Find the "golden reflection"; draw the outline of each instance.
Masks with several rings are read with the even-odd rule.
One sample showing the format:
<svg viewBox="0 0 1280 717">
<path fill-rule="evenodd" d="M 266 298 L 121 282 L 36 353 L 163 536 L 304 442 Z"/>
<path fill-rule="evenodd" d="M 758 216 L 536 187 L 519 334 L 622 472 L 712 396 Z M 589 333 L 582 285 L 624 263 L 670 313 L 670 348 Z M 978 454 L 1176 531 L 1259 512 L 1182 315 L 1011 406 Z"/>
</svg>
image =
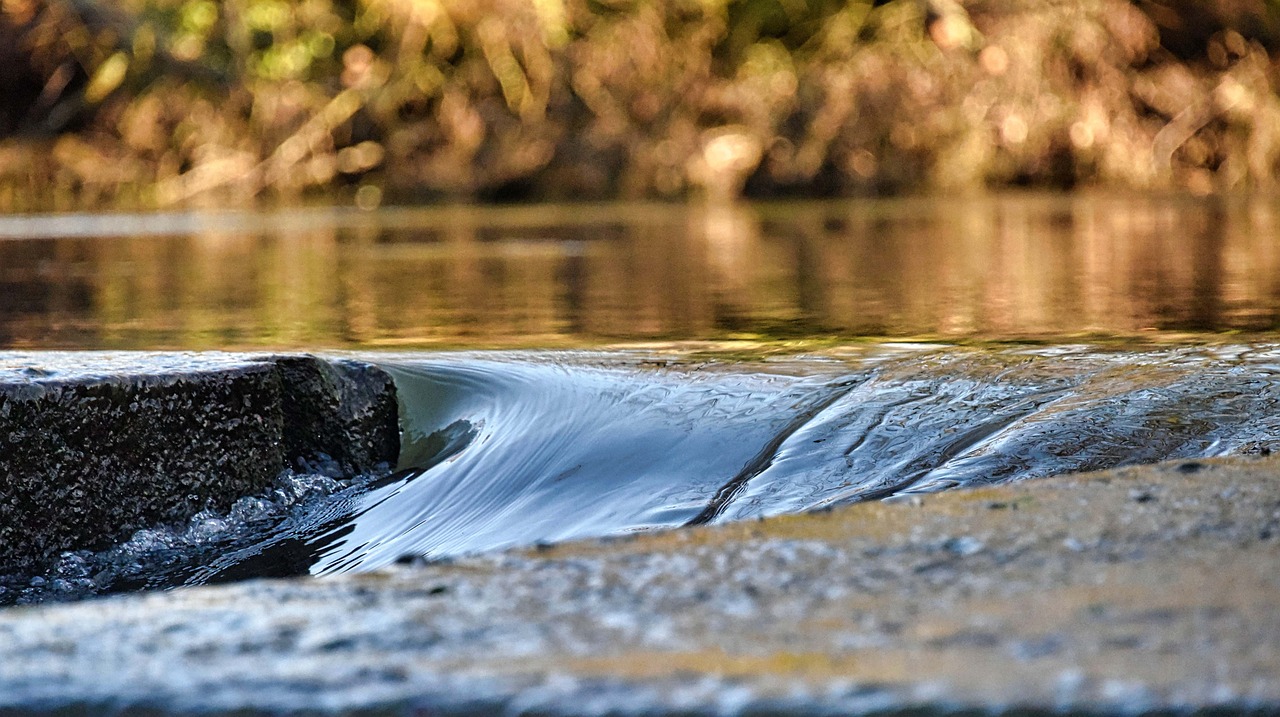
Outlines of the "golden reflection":
<svg viewBox="0 0 1280 717">
<path fill-rule="evenodd" d="M 1280 325 L 1280 204 L 1261 198 L 1004 197 L 747 205 L 713 200 L 694 205 L 618 205 L 488 209 L 380 210 L 351 221 L 255 222 L 187 223 L 188 230 L 129 237 L 64 236 L 0 240 L 0 344 L 6 347 L 179 348 L 398 346 L 560 346 L 627 341 L 799 336 L 1036 339 L 1145 335 L 1149 331 L 1270 331 Z M 30 226 L 13 234 L 33 237 Z"/>
</svg>

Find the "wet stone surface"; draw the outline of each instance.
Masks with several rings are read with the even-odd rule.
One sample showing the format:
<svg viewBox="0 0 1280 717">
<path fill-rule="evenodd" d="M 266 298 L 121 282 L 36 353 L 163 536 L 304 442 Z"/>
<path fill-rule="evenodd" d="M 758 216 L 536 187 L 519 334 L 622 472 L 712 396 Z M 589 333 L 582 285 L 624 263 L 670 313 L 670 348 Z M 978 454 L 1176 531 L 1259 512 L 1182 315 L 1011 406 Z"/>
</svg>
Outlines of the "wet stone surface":
<svg viewBox="0 0 1280 717">
<path fill-rule="evenodd" d="M 560 545 L 424 565 L 409 561 L 371 573 L 236 584 L 0 611 L 0 712 L 142 709 L 167 712 L 429 712 L 433 714 L 848 714 L 911 710 L 927 713 L 980 712 L 1128 713 L 1215 708 L 1224 713 L 1274 713 L 1280 705 L 1280 462 L 1271 457 L 1186 461 L 855 505 L 822 513 Z"/>
<path fill-rule="evenodd" d="M 226 511 L 241 497 L 267 490 L 285 469 L 303 470 L 322 463 L 348 475 L 385 469 L 398 454 L 398 430 L 394 386 L 386 374 L 364 363 L 302 356 L 262 357 L 230 354 L 44 353 L 0 353 L 0 546 L 0 574 L 22 572 L 49 563 L 64 551 L 102 548 L 152 525 L 186 520 L 204 510 Z"/>
</svg>

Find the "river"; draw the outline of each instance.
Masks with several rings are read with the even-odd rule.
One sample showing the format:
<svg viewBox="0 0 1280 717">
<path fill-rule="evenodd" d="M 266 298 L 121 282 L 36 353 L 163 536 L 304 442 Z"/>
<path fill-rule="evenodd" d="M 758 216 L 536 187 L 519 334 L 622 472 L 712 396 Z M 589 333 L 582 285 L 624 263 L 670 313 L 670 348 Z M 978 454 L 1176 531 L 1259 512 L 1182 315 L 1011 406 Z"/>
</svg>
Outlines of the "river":
<svg viewBox="0 0 1280 717">
<path fill-rule="evenodd" d="M 1278 203 L 1243 199 L 1018 197 L 728 206 L 614 206 L 394 209 L 371 213 L 328 209 L 251 213 L 0 217 L 0 287 L 12 298 L 0 317 L 0 343 L 10 348 L 249 348 L 352 353 L 391 372 L 400 392 L 403 445 L 399 471 L 349 482 L 306 471 L 286 474 L 272 494 L 244 497 L 229 514 L 202 513 L 186 525 L 158 526 L 106 551 L 69 553 L 51 573 L 8 590 L 19 601 L 265 576 L 366 571 L 398 561 L 435 561 L 488 550 L 818 510 L 863 499 L 909 500 L 918 493 L 1162 460 L 1270 452 L 1280 445 L 1280 347 L 1267 340 L 1280 315 Z"/>
</svg>

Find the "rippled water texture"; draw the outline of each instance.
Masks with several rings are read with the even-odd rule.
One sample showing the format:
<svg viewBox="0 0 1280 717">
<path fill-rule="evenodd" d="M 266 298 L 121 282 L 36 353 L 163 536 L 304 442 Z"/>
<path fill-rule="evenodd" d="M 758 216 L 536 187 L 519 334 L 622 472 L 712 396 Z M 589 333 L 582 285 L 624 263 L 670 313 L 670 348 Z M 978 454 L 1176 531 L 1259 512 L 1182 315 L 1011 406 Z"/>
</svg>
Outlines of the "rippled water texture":
<svg viewBox="0 0 1280 717">
<path fill-rule="evenodd" d="M 1155 329 L 1181 331 L 1280 329 L 1280 203 L 1273 198 L 1057 197 L 1000 196 L 987 198 L 888 200 L 712 206 L 632 205 L 390 209 L 369 213 L 338 210 L 0 217 L 0 346 L 23 348 L 439 347 L 574 347 L 612 341 L 807 336 L 1054 338 L 1066 335 L 1130 335 Z"/>
<path fill-rule="evenodd" d="M 288 522 L 266 540 L 225 555 L 189 578 L 192 582 L 305 571 L 317 574 L 372 569 L 406 556 L 438 558 L 511 546 L 803 511 L 854 501 L 1167 459 L 1269 451 L 1280 437 L 1280 348 L 1191 348 L 1125 352 L 1080 348 L 977 350 L 920 346 L 870 348 L 853 355 L 740 365 L 680 363 L 659 367 L 634 356 L 567 354 L 499 358 L 458 356 L 388 362 L 405 400 L 406 460 L 414 465 L 378 484 L 348 488 L 306 515 Z"/>
</svg>

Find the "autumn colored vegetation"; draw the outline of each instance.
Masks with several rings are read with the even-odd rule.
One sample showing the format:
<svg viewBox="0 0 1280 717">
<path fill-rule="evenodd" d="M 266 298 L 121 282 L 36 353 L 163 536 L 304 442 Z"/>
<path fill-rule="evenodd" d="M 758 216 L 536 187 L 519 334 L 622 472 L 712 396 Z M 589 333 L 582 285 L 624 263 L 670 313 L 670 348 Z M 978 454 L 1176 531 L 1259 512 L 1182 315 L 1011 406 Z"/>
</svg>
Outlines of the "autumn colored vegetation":
<svg viewBox="0 0 1280 717">
<path fill-rule="evenodd" d="M 381 200 L 507 200 L 850 195 L 1010 186 L 1097 186 L 1213 192 L 1272 187 L 1280 165 L 1280 3 L 1275 0 L 650 0 L 17 0 L 0 0 L 0 208 L 243 202 L 261 197 L 347 197 L 369 206 Z"/>
</svg>

